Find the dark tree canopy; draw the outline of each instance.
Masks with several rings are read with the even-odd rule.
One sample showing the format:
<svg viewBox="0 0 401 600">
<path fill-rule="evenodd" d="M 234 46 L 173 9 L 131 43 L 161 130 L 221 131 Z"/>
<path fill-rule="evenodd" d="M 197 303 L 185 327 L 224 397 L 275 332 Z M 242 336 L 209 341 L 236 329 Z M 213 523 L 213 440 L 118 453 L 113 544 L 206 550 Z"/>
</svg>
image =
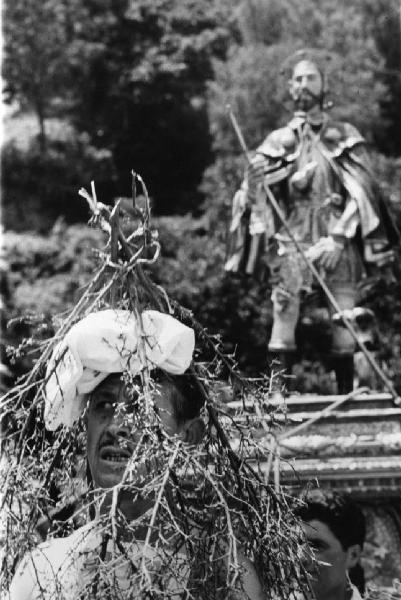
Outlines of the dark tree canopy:
<svg viewBox="0 0 401 600">
<path fill-rule="evenodd" d="M 204 169 L 213 159 L 205 94 L 206 83 L 213 75 L 211 57 L 224 58 L 229 36 L 228 3 L 168 0 L 131 2 L 124 0 L 105 2 L 90 1 L 83 4 L 49 0 L 44 3 L 9 2 L 6 12 L 5 76 L 9 100 L 18 100 L 26 107 L 34 110 L 41 124 L 41 152 L 54 149 L 51 142 L 46 146 L 46 119 L 58 116 L 73 124 L 78 134 L 85 133 L 89 144 L 99 150 L 111 152 L 115 169 L 107 174 L 114 186 L 106 191 L 109 201 L 113 196 L 125 194 L 130 185 L 130 170 L 134 169 L 142 174 L 149 183 L 156 211 L 160 213 L 185 212 L 199 208 L 201 198 L 198 189 Z M 67 150 L 66 169 L 70 169 Z"/>
<path fill-rule="evenodd" d="M 157 212 L 186 211 L 195 208 L 199 202 L 199 195 L 196 190 L 205 167 L 211 160 L 211 141 L 204 97 L 206 81 L 212 77 L 211 56 L 224 57 L 229 30 L 220 25 L 222 13 L 214 2 L 199 3 L 189 0 L 182 2 L 167 0 L 152 2 L 146 0 L 133 3 L 126 2 L 110 3 L 107 20 L 105 16 L 104 4 L 89 3 L 89 12 L 103 23 L 103 27 L 81 32 L 87 43 L 98 44 L 99 51 L 85 66 L 82 94 L 78 98 L 74 119 L 78 129 L 87 131 L 95 145 L 104 145 L 112 150 L 117 172 L 117 193 L 121 194 L 129 185 L 130 170 L 134 168 L 150 182 L 150 192 L 155 199 Z"/>
</svg>

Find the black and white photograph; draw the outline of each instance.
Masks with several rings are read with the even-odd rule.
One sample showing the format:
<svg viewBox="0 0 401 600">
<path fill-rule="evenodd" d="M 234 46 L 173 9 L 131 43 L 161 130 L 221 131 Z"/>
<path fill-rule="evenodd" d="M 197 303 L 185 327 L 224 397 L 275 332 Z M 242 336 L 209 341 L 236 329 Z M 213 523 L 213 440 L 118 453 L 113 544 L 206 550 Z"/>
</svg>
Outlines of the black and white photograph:
<svg viewBox="0 0 401 600">
<path fill-rule="evenodd" d="M 401 0 L 4 0 L 2 7 L 2 75 L 0 271 L 0 600 L 401 600 Z"/>
</svg>

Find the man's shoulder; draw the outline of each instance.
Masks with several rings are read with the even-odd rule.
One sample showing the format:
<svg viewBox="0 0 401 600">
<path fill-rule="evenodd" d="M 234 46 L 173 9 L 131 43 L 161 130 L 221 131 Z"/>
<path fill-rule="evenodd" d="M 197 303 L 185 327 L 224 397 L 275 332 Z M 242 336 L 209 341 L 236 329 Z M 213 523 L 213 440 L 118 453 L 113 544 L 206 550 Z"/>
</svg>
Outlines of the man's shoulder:
<svg viewBox="0 0 401 600">
<path fill-rule="evenodd" d="M 293 152 L 297 143 L 297 139 L 293 128 L 289 124 L 272 131 L 257 148 L 256 152 L 263 154 L 268 157 L 273 158 L 277 158 L 282 157 Z"/>
<path fill-rule="evenodd" d="M 31 552 L 31 556 L 37 558 L 41 556 L 45 557 L 52 562 L 60 560 L 72 551 L 78 551 L 82 543 L 84 543 L 87 537 L 93 529 L 92 524 L 87 524 L 74 531 L 69 536 L 51 538 L 41 543 Z"/>
<path fill-rule="evenodd" d="M 67 537 L 57 538 L 51 538 L 41 543 L 26 555 L 18 566 L 11 585 L 9 596 L 11 600 L 30 600 L 31 598 L 38 597 L 38 589 L 43 589 L 43 597 L 50 597 L 59 572 L 66 570 L 75 562 L 76 553 L 79 552 L 86 538 L 86 533 L 92 529 L 86 525 L 75 531 Z"/>
<path fill-rule="evenodd" d="M 321 136 L 322 141 L 329 147 L 346 147 L 350 148 L 360 144 L 365 143 L 365 140 L 361 134 L 355 126 L 347 122 L 334 119 L 328 119 L 322 131 Z"/>
</svg>

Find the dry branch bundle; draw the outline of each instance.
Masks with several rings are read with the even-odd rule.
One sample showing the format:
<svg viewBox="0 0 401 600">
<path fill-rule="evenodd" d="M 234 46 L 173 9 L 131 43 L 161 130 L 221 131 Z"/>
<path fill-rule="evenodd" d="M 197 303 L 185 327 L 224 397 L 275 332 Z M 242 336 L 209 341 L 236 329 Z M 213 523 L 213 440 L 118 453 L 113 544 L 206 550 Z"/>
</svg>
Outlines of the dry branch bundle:
<svg viewBox="0 0 401 600">
<path fill-rule="evenodd" d="M 219 340 L 210 335 L 196 322 L 191 313 L 168 298 L 166 291 L 154 284 L 146 273 L 146 266 L 158 259 L 161 247 L 156 231 L 152 230 L 149 200 L 145 185 L 138 175 L 133 174 L 133 203 L 118 201 L 112 209 L 98 201 L 94 185 L 90 193 L 80 190 L 92 210 L 91 225 L 101 227 L 107 236 L 107 243 L 99 258 L 99 266 L 78 303 L 60 318 L 54 317 L 54 335 L 38 344 L 38 355 L 34 369 L 1 399 L 4 431 L 1 470 L 1 499 L 4 517 L 2 547 L 3 591 L 7 589 L 21 559 L 44 539 L 75 537 L 81 563 L 69 565 L 70 574 L 84 563 L 86 575 L 79 590 L 79 598 L 243 598 L 244 564 L 253 563 L 267 598 L 287 598 L 305 587 L 301 558 L 303 542 L 301 533 L 292 511 L 293 501 L 259 467 L 255 457 L 266 456 L 266 445 L 261 445 L 257 427 L 262 423 L 266 434 L 275 422 L 267 400 L 272 384 L 267 380 L 245 380 L 237 371 L 234 357 L 225 354 Z M 146 368 L 146 358 L 139 376 L 124 373 L 125 385 L 135 399 L 135 410 L 124 415 L 128 426 L 141 433 L 120 484 L 114 487 L 108 511 L 100 511 L 110 496 L 110 490 L 96 489 L 88 474 L 85 444 L 85 412 L 72 428 L 60 427 L 53 432 L 46 431 L 43 419 L 45 385 L 56 371 L 45 371 L 54 348 L 75 323 L 90 313 L 109 308 L 131 311 L 140 323 L 144 311 L 151 309 L 174 315 L 196 331 L 198 347 L 207 346 L 211 360 L 192 362 L 190 378 L 203 402 L 202 415 L 207 429 L 202 443 L 194 447 L 166 434 L 152 398 L 158 376 Z M 244 426 L 244 420 L 228 413 L 219 399 L 214 383 L 223 366 L 239 398 L 253 395 L 257 419 Z M 128 522 L 120 508 L 126 490 L 134 497 L 149 502 L 152 507 Z M 65 597 L 54 581 L 43 589 L 43 597 Z M 143 207 L 139 208 L 136 190 L 138 182 L 142 186 Z"/>
</svg>

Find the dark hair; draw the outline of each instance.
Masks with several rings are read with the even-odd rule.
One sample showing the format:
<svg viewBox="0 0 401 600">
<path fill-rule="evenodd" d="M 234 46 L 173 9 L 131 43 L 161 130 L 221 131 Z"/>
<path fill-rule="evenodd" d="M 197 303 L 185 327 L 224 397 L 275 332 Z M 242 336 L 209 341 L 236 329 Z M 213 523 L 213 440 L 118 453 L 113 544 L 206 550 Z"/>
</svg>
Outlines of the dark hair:
<svg viewBox="0 0 401 600">
<path fill-rule="evenodd" d="M 157 382 L 169 381 L 174 385 L 177 391 L 173 396 L 173 401 L 175 417 L 179 425 L 198 416 L 205 401 L 201 388 L 195 376 L 191 373 L 186 373 L 182 375 L 172 375 L 160 369 L 156 369 L 152 374 L 152 378 Z"/>
<path fill-rule="evenodd" d="M 342 494 L 332 491 L 324 491 L 320 489 L 316 489 L 308 492 L 302 499 L 304 503 L 296 509 L 297 515 L 304 521 L 318 520 L 326 524 L 341 544 L 343 549 L 346 550 L 351 546 L 357 544 L 362 548 L 365 540 L 366 530 L 366 524 L 363 512 L 348 494 Z"/>
<path fill-rule="evenodd" d="M 349 569 L 348 574 L 351 581 L 358 589 L 361 595 L 363 596 L 365 592 L 366 587 L 365 576 L 364 570 L 361 564 L 358 562 L 355 566 Z"/>
</svg>

